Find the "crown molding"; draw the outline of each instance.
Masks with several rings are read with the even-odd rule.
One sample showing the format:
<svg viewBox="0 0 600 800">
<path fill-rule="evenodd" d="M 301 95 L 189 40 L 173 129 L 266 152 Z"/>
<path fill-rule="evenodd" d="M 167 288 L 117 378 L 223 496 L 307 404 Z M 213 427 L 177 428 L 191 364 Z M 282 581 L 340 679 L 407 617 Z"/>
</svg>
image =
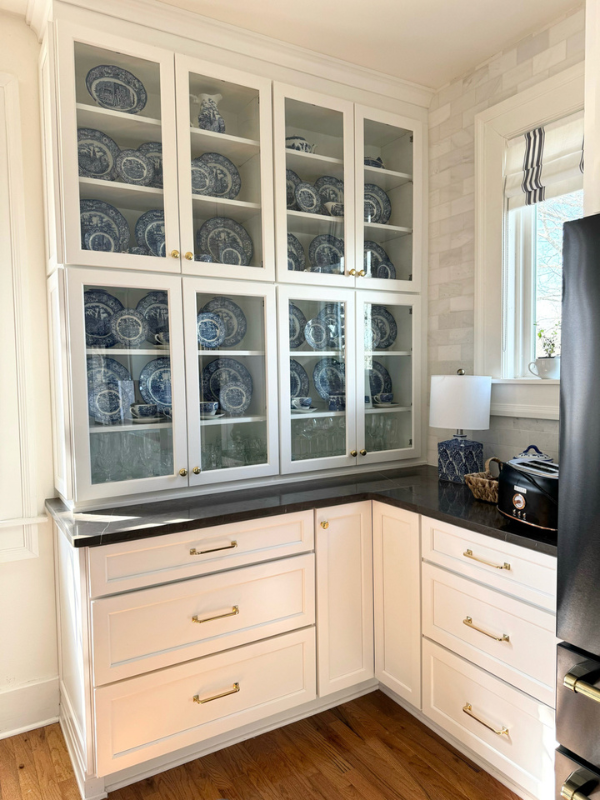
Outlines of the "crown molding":
<svg viewBox="0 0 600 800">
<path fill-rule="evenodd" d="M 32 29 L 38 37 L 38 41 L 42 40 L 50 14 L 52 6 L 51 0 L 28 0 L 25 17 L 26 22 Z"/>
</svg>

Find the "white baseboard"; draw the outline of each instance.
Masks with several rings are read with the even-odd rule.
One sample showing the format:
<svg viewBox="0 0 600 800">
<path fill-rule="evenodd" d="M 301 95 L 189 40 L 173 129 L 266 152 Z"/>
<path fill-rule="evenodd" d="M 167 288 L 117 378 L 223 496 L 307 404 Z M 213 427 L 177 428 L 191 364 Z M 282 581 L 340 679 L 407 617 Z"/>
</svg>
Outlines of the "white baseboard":
<svg viewBox="0 0 600 800">
<path fill-rule="evenodd" d="M 54 678 L 43 680 L 0 691 L 0 739 L 6 738 L 56 722 L 59 716 L 59 678 Z"/>
</svg>

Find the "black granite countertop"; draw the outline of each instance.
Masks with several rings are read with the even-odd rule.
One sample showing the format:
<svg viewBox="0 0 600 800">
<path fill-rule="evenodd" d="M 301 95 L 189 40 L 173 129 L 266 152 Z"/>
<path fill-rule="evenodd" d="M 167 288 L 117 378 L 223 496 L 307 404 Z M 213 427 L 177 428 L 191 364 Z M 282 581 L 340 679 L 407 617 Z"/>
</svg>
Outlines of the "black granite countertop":
<svg viewBox="0 0 600 800">
<path fill-rule="evenodd" d="M 556 556 L 556 534 L 531 527 L 503 517 L 493 505 L 476 501 L 467 486 L 438 481 L 436 467 L 421 467 L 379 471 L 296 483 L 291 483 L 154 502 L 82 512 L 70 512 L 59 498 L 46 501 L 48 511 L 72 545 L 76 547 L 89 547 L 128 541 L 183 531 L 364 500 L 375 500 L 460 526 L 488 536 Z"/>
</svg>

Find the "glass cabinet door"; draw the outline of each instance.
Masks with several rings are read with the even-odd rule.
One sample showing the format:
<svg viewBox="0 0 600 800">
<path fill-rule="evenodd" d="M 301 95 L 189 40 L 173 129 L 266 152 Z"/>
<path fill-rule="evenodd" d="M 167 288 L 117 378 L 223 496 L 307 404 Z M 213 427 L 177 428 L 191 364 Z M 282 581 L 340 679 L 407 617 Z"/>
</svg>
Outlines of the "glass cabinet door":
<svg viewBox="0 0 600 800">
<path fill-rule="evenodd" d="M 273 286 L 234 283 L 207 279 L 185 278 L 184 283 L 184 299 L 188 416 L 188 435 L 192 486 L 276 474 L 278 469 L 275 291 Z"/>
<path fill-rule="evenodd" d="M 176 55 L 181 232 L 184 272 L 210 276 L 257 280 L 274 280 L 273 220 L 271 146 L 271 110 L 270 81 L 187 57 Z"/>
<path fill-rule="evenodd" d="M 354 366 L 354 293 L 350 290 L 321 289 L 316 299 L 314 288 L 279 286 L 278 291 L 280 366 L 281 431 L 282 473 L 289 473 L 356 464 L 355 434 L 356 404 Z"/>
<path fill-rule="evenodd" d="M 396 291 L 420 291 L 420 246 L 421 226 L 420 221 L 421 187 L 419 176 L 421 161 L 421 125 L 418 121 L 406 119 L 384 112 L 356 106 L 356 179 L 357 287 L 372 288 Z"/>
<path fill-rule="evenodd" d="M 129 273 L 116 273 L 72 268 L 67 275 L 72 361 L 76 490 L 76 500 L 81 500 L 187 486 L 183 349 L 180 278 Z"/>
<path fill-rule="evenodd" d="M 359 457 L 366 462 L 385 461 L 411 457 L 419 454 L 420 432 L 420 298 L 408 295 L 383 295 L 378 292 L 357 292 L 357 393 L 359 398 L 358 429 Z"/>
<path fill-rule="evenodd" d="M 65 263 L 161 271 L 180 271 L 176 157 L 174 69 L 172 53 L 59 22 L 58 64 L 61 90 L 61 133 L 64 179 L 64 201 Z"/>
<path fill-rule="evenodd" d="M 277 219 L 277 252 L 278 280 L 288 282 L 327 285 L 354 285 L 354 234 L 353 125 L 353 104 L 297 88 L 274 84 L 274 115 Z"/>
</svg>

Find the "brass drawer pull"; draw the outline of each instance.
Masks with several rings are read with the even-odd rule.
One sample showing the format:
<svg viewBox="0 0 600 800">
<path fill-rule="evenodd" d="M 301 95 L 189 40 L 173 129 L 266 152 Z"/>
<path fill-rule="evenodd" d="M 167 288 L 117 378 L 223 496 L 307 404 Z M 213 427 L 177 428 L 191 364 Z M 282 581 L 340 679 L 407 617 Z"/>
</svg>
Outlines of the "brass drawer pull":
<svg viewBox="0 0 600 800">
<path fill-rule="evenodd" d="M 232 611 L 205 619 L 201 619 L 196 615 L 192 617 L 192 621 L 200 624 L 208 622 L 237 615 L 239 614 L 239 608 L 237 605 L 232 607 Z"/>
<path fill-rule="evenodd" d="M 320 524 L 323 529 L 328 529 L 329 527 L 329 522 L 325 520 L 326 521 L 322 521 Z"/>
<path fill-rule="evenodd" d="M 233 683 L 233 689 L 205 699 L 200 699 L 198 694 L 193 697 L 193 702 L 200 704 L 203 704 L 237 693 L 240 691 L 240 686 L 238 682 Z"/>
<path fill-rule="evenodd" d="M 489 730 L 495 734 L 499 736 L 504 735 L 509 736 L 509 731 L 506 727 L 502 727 L 499 729 L 495 728 L 475 715 L 473 712 L 471 704 L 467 703 L 463 708 L 463 712 L 469 716 Z"/>
<path fill-rule="evenodd" d="M 233 549 L 237 547 L 237 541 L 232 541 L 229 545 L 206 550 L 198 550 L 195 548 L 190 548 L 190 555 L 201 555 L 221 551 Z"/>
<path fill-rule="evenodd" d="M 588 660 L 577 665 L 566 674 L 563 681 L 564 686 L 575 693 L 581 694 L 586 697 L 596 702 L 600 702 L 600 689 L 588 681 L 591 679 L 597 679 L 600 672 L 600 665 L 595 661 Z M 588 678 L 587 682 L 584 678 Z"/>
<path fill-rule="evenodd" d="M 502 570 L 503 569 L 508 571 L 511 569 L 511 565 L 505 562 L 504 564 L 500 565 L 494 563 L 474 556 L 473 551 L 468 548 L 463 554 L 463 556 L 469 558 L 478 562 L 494 568 Z"/>
<path fill-rule="evenodd" d="M 475 630 L 496 641 L 503 642 L 509 642 L 510 640 L 509 635 L 503 634 L 500 636 L 496 636 L 474 625 L 473 621 L 471 617 L 467 616 L 463 621 L 463 624 Z"/>
<path fill-rule="evenodd" d="M 600 782 L 598 776 L 592 772 L 584 768 L 580 768 L 569 775 L 569 776 L 561 788 L 561 792 L 560 796 L 566 800 L 589 800 L 588 793 L 597 788 Z"/>
</svg>

